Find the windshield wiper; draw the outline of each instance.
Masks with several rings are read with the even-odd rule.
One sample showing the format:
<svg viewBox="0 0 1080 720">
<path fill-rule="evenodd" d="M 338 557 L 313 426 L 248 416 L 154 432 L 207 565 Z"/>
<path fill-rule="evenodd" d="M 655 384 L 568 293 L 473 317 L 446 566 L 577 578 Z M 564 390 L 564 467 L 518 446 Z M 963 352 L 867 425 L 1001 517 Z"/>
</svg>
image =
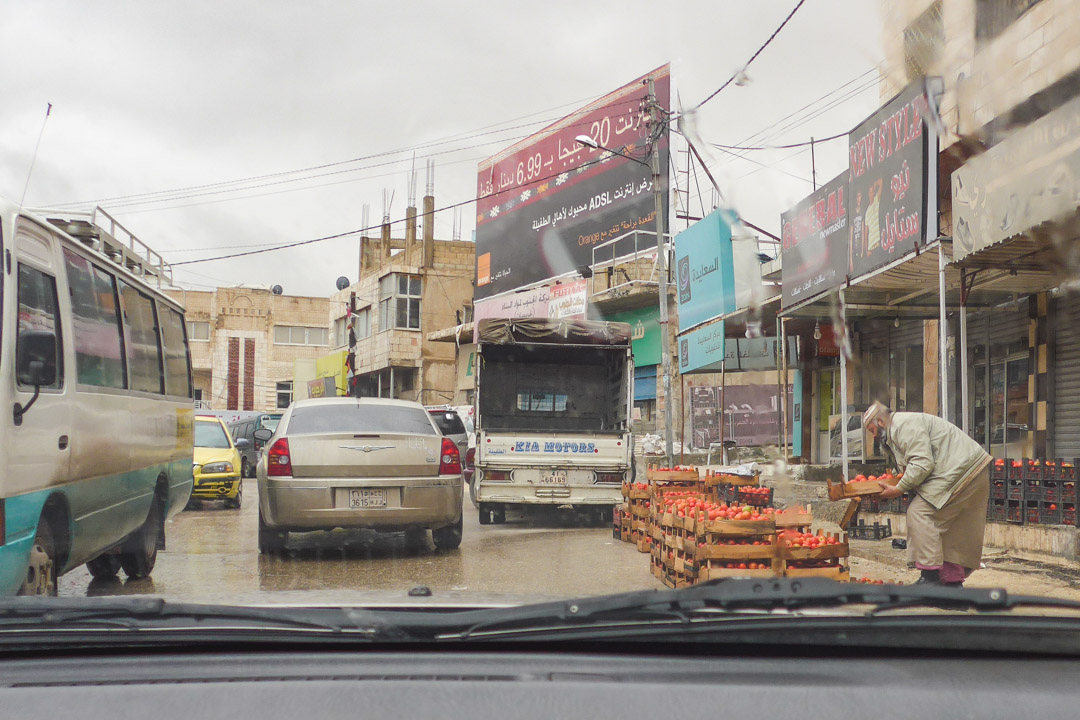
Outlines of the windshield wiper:
<svg viewBox="0 0 1080 720">
<path fill-rule="evenodd" d="M 116 598 L 102 599 L 17 597 L 0 600 L 0 635 L 9 630 L 81 629 L 215 631 L 275 630 L 323 633 L 373 640 L 407 640 L 411 638 L 394 624 L 386 622 L 379 613 L 358 609 L 331 607 L 260 607 L 209 605 L 167 602 L 160 598 Z"/>
<path fill-rule="evenodd" d="M 687 625 L 705 615 L 722 615 L 726 612 L 756 611 L 760 614 L 776 611 L 794 611 L 868 605 L 867 616 L 889 610 L 918 607 L 985 612 L 1003 612 L 1019 607 L 1048 607 L 1080 610 L 1080 602 L 1046 597 L 1009 595 L 1004 589 L 975 589 L 930 585 L 878 585 L 843 583 L 823 578 L 777 578 L 773 579 L 731 579 L 711 581 L 683 589 L 638 591 L 615 595 L 461 614 L 457 619 L 463 623 L 455 632 L 441 634 L 440 639 L 466 639 L 558 628 L 572 629 L 616 623 L 622 625 L 637 623 L 675 622 Z"/>
</svg>

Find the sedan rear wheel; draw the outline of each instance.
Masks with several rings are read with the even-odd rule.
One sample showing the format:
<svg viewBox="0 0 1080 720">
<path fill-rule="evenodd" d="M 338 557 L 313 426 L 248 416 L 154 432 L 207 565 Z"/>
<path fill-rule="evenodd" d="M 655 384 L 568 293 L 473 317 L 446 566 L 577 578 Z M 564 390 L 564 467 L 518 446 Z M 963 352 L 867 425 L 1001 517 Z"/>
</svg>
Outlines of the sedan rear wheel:
<svg viewBox="0 0 1080 720">
<path fill-rule="evenodd" d="M 265 554 L 276 553 L 285 549 L 287 537 L 287 532 L 273 529 L 267 525 L 260 510 L 258 517 L 258 544 L 259 552 Z"/>
<path fill-rule="evenodd" d="M 459 517 L 459 519 L 456 523 L 440 528 L 432 530 L 432 539 L 436 548 L 448 550 L 458 548 L 461 544 L 463 533 L 463 517 Z"/>
</svg>

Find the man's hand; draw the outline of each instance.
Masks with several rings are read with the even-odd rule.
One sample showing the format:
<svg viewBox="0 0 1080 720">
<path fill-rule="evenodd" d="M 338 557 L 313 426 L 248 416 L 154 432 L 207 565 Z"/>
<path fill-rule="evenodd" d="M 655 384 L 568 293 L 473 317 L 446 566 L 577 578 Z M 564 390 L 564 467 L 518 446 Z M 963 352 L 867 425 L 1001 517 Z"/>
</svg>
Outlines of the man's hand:
<svg viewBox="0 0 1080 720">
<path fill-rule="evenodd" d="M 882 490 L 880 497 L 887 499 L 892 499 L 901 496 L 904 492 L 897 487 L 884 482 L 880 482 L 878 483 Z"/>
</svg>

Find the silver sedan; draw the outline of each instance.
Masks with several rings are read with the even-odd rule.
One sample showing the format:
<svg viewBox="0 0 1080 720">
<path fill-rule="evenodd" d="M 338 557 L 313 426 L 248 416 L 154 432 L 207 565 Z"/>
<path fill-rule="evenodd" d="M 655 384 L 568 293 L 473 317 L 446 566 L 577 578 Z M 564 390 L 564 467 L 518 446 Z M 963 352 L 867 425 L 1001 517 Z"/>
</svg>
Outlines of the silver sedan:
<svg viewBox="0 0 1080 720">
<path fill-rule="evenodd" d="M 430 530 L 436 548 L 458 548 L 462 538 L 462 508 L 463 486 L 461 456 L 453 440 L 443 437 L 421 404 L 407 401 L 370 398 L 327 398 L 296 401 L 285 413 L 275 431 L 258 430 L 255 437 L 268 448 L 260 457 L 257 472 L 259 495 L 259 552 L 273 552 L 284 548 L 288 531 L 332 530 L 336 528 L 366 528 L 382 531 L 405 531 L 414 535 Z"/>
</svg>

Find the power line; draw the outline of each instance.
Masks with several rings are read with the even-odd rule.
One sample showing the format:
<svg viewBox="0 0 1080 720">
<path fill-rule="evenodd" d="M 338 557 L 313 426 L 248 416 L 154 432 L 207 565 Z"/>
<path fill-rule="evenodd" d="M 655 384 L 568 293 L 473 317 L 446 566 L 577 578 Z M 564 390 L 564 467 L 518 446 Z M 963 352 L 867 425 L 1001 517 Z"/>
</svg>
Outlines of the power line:
<svg viewBox="0 0 1080 720">
<path fill-rule="evenodd" d="M 743 68 L 735 73 L 716 90 L 697 105 L 693 110 L 698 110 L 736 80 L 739 75 L 748 68 L 765 49 L 776 37 L 802 6 L 806 0 L 799 0 L 795 6 L 784 20 L 743 66 Z"/>
<path fill-rule="evenodd" d="M 283 244 L 272 247 L 208 258 L 171 263 L 173 267 L 216 261 L 265 253 L 322 242 L 329 240 L 338 239 L 382 228 L 382 224 L 367 227 L 307 240 Z M 432 214 L 478 202 L 478 197 L 465 200 L 435 209 Z M 521 192 L 521 185 L 490 193 L 485 198 L 512 192 Z M 578 166 L 579 169 L 604 162 L 609 158 L 601 157 L 594 160 L 585 162 Z M 557 178 L 562 172 L 543 177 L 537 178 L 531 182 L 535 183 Z M 389 225 L 399 224 L 405 222 L 405 218 L 400 218 L 389 223 Z"/>
<path fill-rule="evenodd" d="M 849 132 L 843 132 L 827 137 L 801 142 L 781 145 L 761 146 L 737 146 L 709 143 L 714 148 L 726 151 L 751 151 L 774 150 L 790 149 L 823 143 L 848 136 Z"/>
<path fill-rule="evenodd" d="M 83 205 L 94 205 L 107 202 L 171 194 L 264 180 L 291 174 L 321 170 L 346 164 L 424 149 L 484 135 L 483 131 L 495 128 L 494 132 L 502 132 L 555 121 L 560 118 L 547 118 L 512 127 L 497 127 L 507 123 L 596 99 L 600 95 L 593 95 L 581 100 L 574 101 L 477 128 L 446 136 L 431 142 L 344 160 L 307 167 L 243 178 L 145 193 L 140 193 L 90 200 L 48 204 L 49 207 L 58 208 Z"/>
</svg>

